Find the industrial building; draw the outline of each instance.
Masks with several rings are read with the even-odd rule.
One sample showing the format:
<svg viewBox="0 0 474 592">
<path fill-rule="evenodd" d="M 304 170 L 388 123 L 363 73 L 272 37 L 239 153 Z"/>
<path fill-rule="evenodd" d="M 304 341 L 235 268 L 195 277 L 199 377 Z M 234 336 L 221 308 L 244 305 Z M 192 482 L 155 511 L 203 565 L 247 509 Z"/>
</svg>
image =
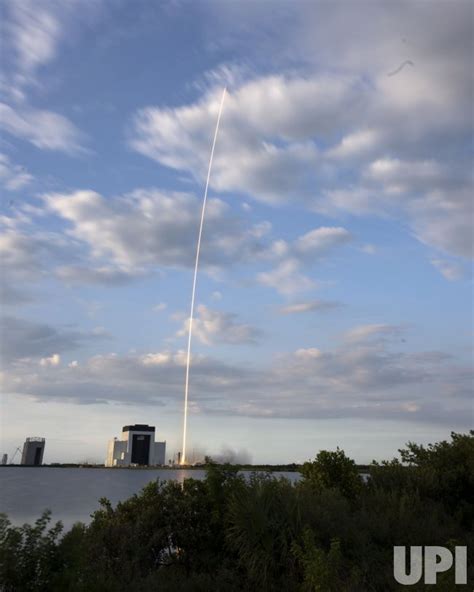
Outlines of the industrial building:
<svg viewBox="0 0 474 592">
<path fill-rule="evenodd" d="M 42 464 L 43 460 L 44 453 L 45 447 L 45 438 L 37 437 L 28 437 L 24 443 L 23 448 L 21 462 L 22 465 L 27 465 L 38 466 Z"/>
<path fill-rule="evenodd" d="M 165 464 L 166 446 L 166 442 L 155 442 L 155 427 L 143 424 L 136 424 L 123 427 L 121 439 L 115 438 L 109 441 L 105 466 L 109 467 L 132 466 L 152 466 Z"/>
</svg>

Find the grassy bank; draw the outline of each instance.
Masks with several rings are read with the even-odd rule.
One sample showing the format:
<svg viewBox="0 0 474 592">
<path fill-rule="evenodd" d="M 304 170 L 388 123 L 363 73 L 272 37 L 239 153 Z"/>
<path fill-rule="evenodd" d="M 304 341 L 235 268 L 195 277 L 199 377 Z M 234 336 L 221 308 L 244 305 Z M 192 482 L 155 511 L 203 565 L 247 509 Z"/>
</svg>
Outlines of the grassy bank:
<svg viewBox="0 0 474 592">
<path fill-rule="evenodd" d="M 393 579 L 392 554 L 394 545 L 435 545 L 446 546 L 467 545 L 471 554 L 473 549 L 474 433 L 453 434 L 450 441 L 424 447 L 410 443 L 400 453 L 400 459 L 370 465 L 371 478 L 365 483 L 360 477 L 357 465 L 341 451 L 321 451 L 313 461 L 301 466 L 302 479 L 296 484 L 274 475 L 257 473 L 248 480 L 238 474 L 238 467 L 208 463 L 205 480 L 187 479 L 182 485 L 172 481 L 148 484 L 140 493 L 114 507 L 104 498 L 90 525 L 77 524 L 63 536 L 60 523 L 51 526 L 47 512 L 33 526 L 13 527 L 5 516 L 0 519 L 0 588 L 3 592 L 24 591 L 46 592 L 197 591 L 247 591 L 382 592 L 407 589 Z M 469 561 L 471 586 L 454 586 L 453 570 L 442 574 L 433 590 L 472 590 L 472 556 Z M 411 590 L 425 590 L 424 583 L 412 585 Z"/>
</svg>

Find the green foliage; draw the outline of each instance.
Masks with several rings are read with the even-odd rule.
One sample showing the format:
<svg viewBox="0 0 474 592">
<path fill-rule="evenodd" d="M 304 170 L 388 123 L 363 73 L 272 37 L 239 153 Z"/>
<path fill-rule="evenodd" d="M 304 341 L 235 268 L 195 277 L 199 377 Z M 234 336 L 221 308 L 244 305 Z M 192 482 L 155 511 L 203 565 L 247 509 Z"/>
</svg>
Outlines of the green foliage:
<svg viewBox="0 0 474 592">
<path fill-rule="evenodd" d="M 357 466 L 353 460 L 347 457 L 343 451 L 338 448 L 335 452 L 325 451 L 319 452 L 314 461 L 304 463 L 301 470 L 304 480 L 316 488 L 321 489 L 333 488 L 338 490 L 345 496 L 349 498 L 355 498 L 361 490 L 362 486 L 362 480 L 358 472 Z"/>
<path fill-rule="evenodd" d="M 290 572 L 294 559 L 291 553 L 291 544 L 298 530 L 298 510 L 292 485 L 285 479 L 276 480 L 267 474 L 253 474 L 250 478 L 249 482 L 231 492 L 228 508 L 226 530 L 228 546 L 235 551 L 240 565 L 250 582 L 256 587 L 263 587 L 263 589 L 279 589 L 277 583 L 285 573 Z"/>
<path fill-rule="evenodd" d="M 20 527 L 13 527 L 5 515 L 0 514 L 0 583 L 2 592 L 15 592 L 21 590 L 25 592 L 45 592 L 49 591 L 56 576 L 62 568 L 61 556 L 58 545 L 58 539 L 63 527 L 60 521 L 48 530 L 48 525 L 50 521 L 50 512 L 46 510 L 33 526 L 26 524 Z"/>
<path fill-rule="evenodd" d="M 303 571 L 303 582 L 301 588 L 302 592 L 342 592 L 359 589 L 354 587 L 360 583 L 356 569 L 353 574 L 348 574 L 341 548 L 339 538 L 331 539 L 328 551 L 316 545 L 314 532 L 308 528 L 304 528 L 301 545 L 293 543 L 293 552 L 299 561 Z"/>
<path fill-rule="evenodd" d="M 473 503 L 471 497 L 473 482 L 474 434 L 467 435 L 453 434 L 450 441 L 424 447 L 409 443 L 401 453 L 401 460 L 371 464 L 369 482 L 360 480 L 355 463 L 340 450 L 319 452 L 314 461 L 302 467 L 303 478 L 297 484 L 265 473 L 255 473 L 246 478 L 230 465 L 218 465 L 208 459 L 206 478 L 202 481 L 187 479 L 181 484 L 174 481 L 151 483 L 138 494 L 114 506 L 103 498 L 88 527 L 78 523 L 62 537 L 60 523 L 49 528 L 50 516 L 47 512 L 32 526 L 13 527 L 5 516 L 0 517 L 0 592 L 123 592 L 131 590 L 169 592 L 299 591 L 304 592 L 384 592 L 404 590 L 393 578 L 392 557 L 394 545 L 465 545 L 474 550 L 472 527 Z M 440 575 L 440 590 L 455 590 L 451 573 Z M 412 587 L 415 592 L 425 589 L 422 582 Z"/>
<path fill-rule="evenodd" d="M 403 462 L 408 464 L 416 475 L 423 495 L 432 499 L 441 500 L 448 509 L 456 509 L 466 526 L 473 526 L 474 518 L 472 499 L 474 491 L 474 430 L 467 434 L 451 433 L 451 442 L 444 441 L 424 447 L 411 442 L 407 443 L 407 448 L 399 451 Z"/>
</svg>

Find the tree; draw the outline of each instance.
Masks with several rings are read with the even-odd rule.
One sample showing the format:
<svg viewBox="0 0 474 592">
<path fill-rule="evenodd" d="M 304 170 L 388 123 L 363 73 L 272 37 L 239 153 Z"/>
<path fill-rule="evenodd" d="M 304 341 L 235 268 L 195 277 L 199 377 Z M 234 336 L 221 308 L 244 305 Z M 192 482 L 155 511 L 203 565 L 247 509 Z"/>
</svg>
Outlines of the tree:
<svg viewBox="0 0 474 592">
<path fill-rule="evenodd" d="M 339 539 L 332 539 L 327 553 L 316 545 L 313 531 L 308 528 L 304 528 L 302 544 L 294 543 L 292 549 L 294 554 L 302 566 L 303 576 L 303 583 L 302 588 L 303 592 L 341 592 L 346 589 L 343 583 L 343 561 Z"/>
<path fill-rule="evenodd" d="M 371 466 L 369 484 L 363 485 L 354 462 L 338 449 L 334 452 L 323 451 L 302 467 L 303 479 L 296 484 L 269 474 L 255 473 L 246 478 L 234 467 L 209 463 L 206 479 L 150 483 L 138 494 L 114 506 L 105 498 L 89 525 L 77 524 L 61 539 L 61 523 L 49 528 L 50 514 L 46 513 L 32 526 L 13 527 L 5 516 L 0 517 L 0 592 L 125 592 L 132 589 L 147 592 L 234 592 L 246 590 L 302 592 L 393 592 L 400 589 L 393 577 L 393 545 L 421 545 L 466 546 L 471 555 L 474 543 L 470 520 L 474 507 L 470 497 L 473 475 L 473 432 L 465 435 L 453 434 L 451 440 L 424 447 L 411 443 L 401 452 L 402 462 L 396 460 Z M 452 572 L 440 576 L 441 590 L 454 590 Z M 468 558 L 468 581 L 474 580 L 474 562 Z M 421 581 L 412 590 L 423 590 L 425 585 Z"/>
<path fill-rule="evenodd" d="M 61 569 L 61 563 L 57 543 L 63 528 L 61 522 L 57 522 L 54 526 L 48 529 L 48 525 L 51 519 L 51 512 L 46 510 L 33 526 L 26 524 L 20 527 L 13 526 L 4 514 L 0 514 L 0 580 L 2 592 L 16 592 L 20 590 L 27 592 L 48 592 L 52 589 L 55 576 Z"/>
<path fill-rule="evenodd" d="M 409 442 L 404 449 L 399 450 L 402 460 L 416 476 L 418 487 L 422 496 L 428 497 L 442 502 L 446 508 L 459 514 L 466 525 L 472 527 L 474 519 L 474 508 L 472 502 L 472 498 L 474 490 L 474 431 L 472 430 L 467 434 L 451 433 L 451 441 L 442 441 L 435 444 L 430 444 L 426 447 Z"/>
<path fill-rule="evenodd" d="M 338 449 L 335 451 L 320 451 L 317 455 L 314 461 L 304 463 L 301 469 L 301 473 L 305 482 L 317 489 L 321 489 L 330 488 L 339 490 L 344 496 L 350 499 L 354 499 L 360 492 L 363 484 L 356 465 L 354 461 L 346 456 L 343 450 Z"/>
<path fill-rule="evenodd" d="M 247 483 L 229 492 L 230 496 L 228 510 L 225 524 L 227 541 L 230 549 L 236 553 L 238 563 L 242 568 L 251 584 L 251 589 L 274 590 L 290 590 L 295 581 L 287 578 L 292 571 L 295 559 L 291 551 L 291 544 L 299 529 L 297 503 L 294 486 L 287 480 L 282 478 L 278 480 L 267 474 L 254 473 Z"/>
</svg>

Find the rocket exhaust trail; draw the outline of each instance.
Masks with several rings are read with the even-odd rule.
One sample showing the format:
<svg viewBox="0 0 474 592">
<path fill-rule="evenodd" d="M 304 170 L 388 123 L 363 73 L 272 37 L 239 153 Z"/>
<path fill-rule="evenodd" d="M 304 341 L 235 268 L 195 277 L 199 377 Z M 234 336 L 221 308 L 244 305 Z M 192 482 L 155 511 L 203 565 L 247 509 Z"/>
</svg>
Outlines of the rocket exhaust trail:
<svg viewBox="0 0 474 592">
<path fill-rule="evenodd" d="M 220 104 L 218 114 L 210 156 L 202 206 L 200 224 L 197 245 L 192 290 L 190 312 L 186 364 L 185 387 L 184 413 L 182 451 L 181 460 L 180 464 L 186 464 L 186 445 L 188 400 L 191 351 L 192 333 L 197 277 L 203 228 L 204 222 L 208 190 L 215 148 L 218 134 L 220 121 L 226 92 L 226 87 L 224 87 Z"/>
</svg>

